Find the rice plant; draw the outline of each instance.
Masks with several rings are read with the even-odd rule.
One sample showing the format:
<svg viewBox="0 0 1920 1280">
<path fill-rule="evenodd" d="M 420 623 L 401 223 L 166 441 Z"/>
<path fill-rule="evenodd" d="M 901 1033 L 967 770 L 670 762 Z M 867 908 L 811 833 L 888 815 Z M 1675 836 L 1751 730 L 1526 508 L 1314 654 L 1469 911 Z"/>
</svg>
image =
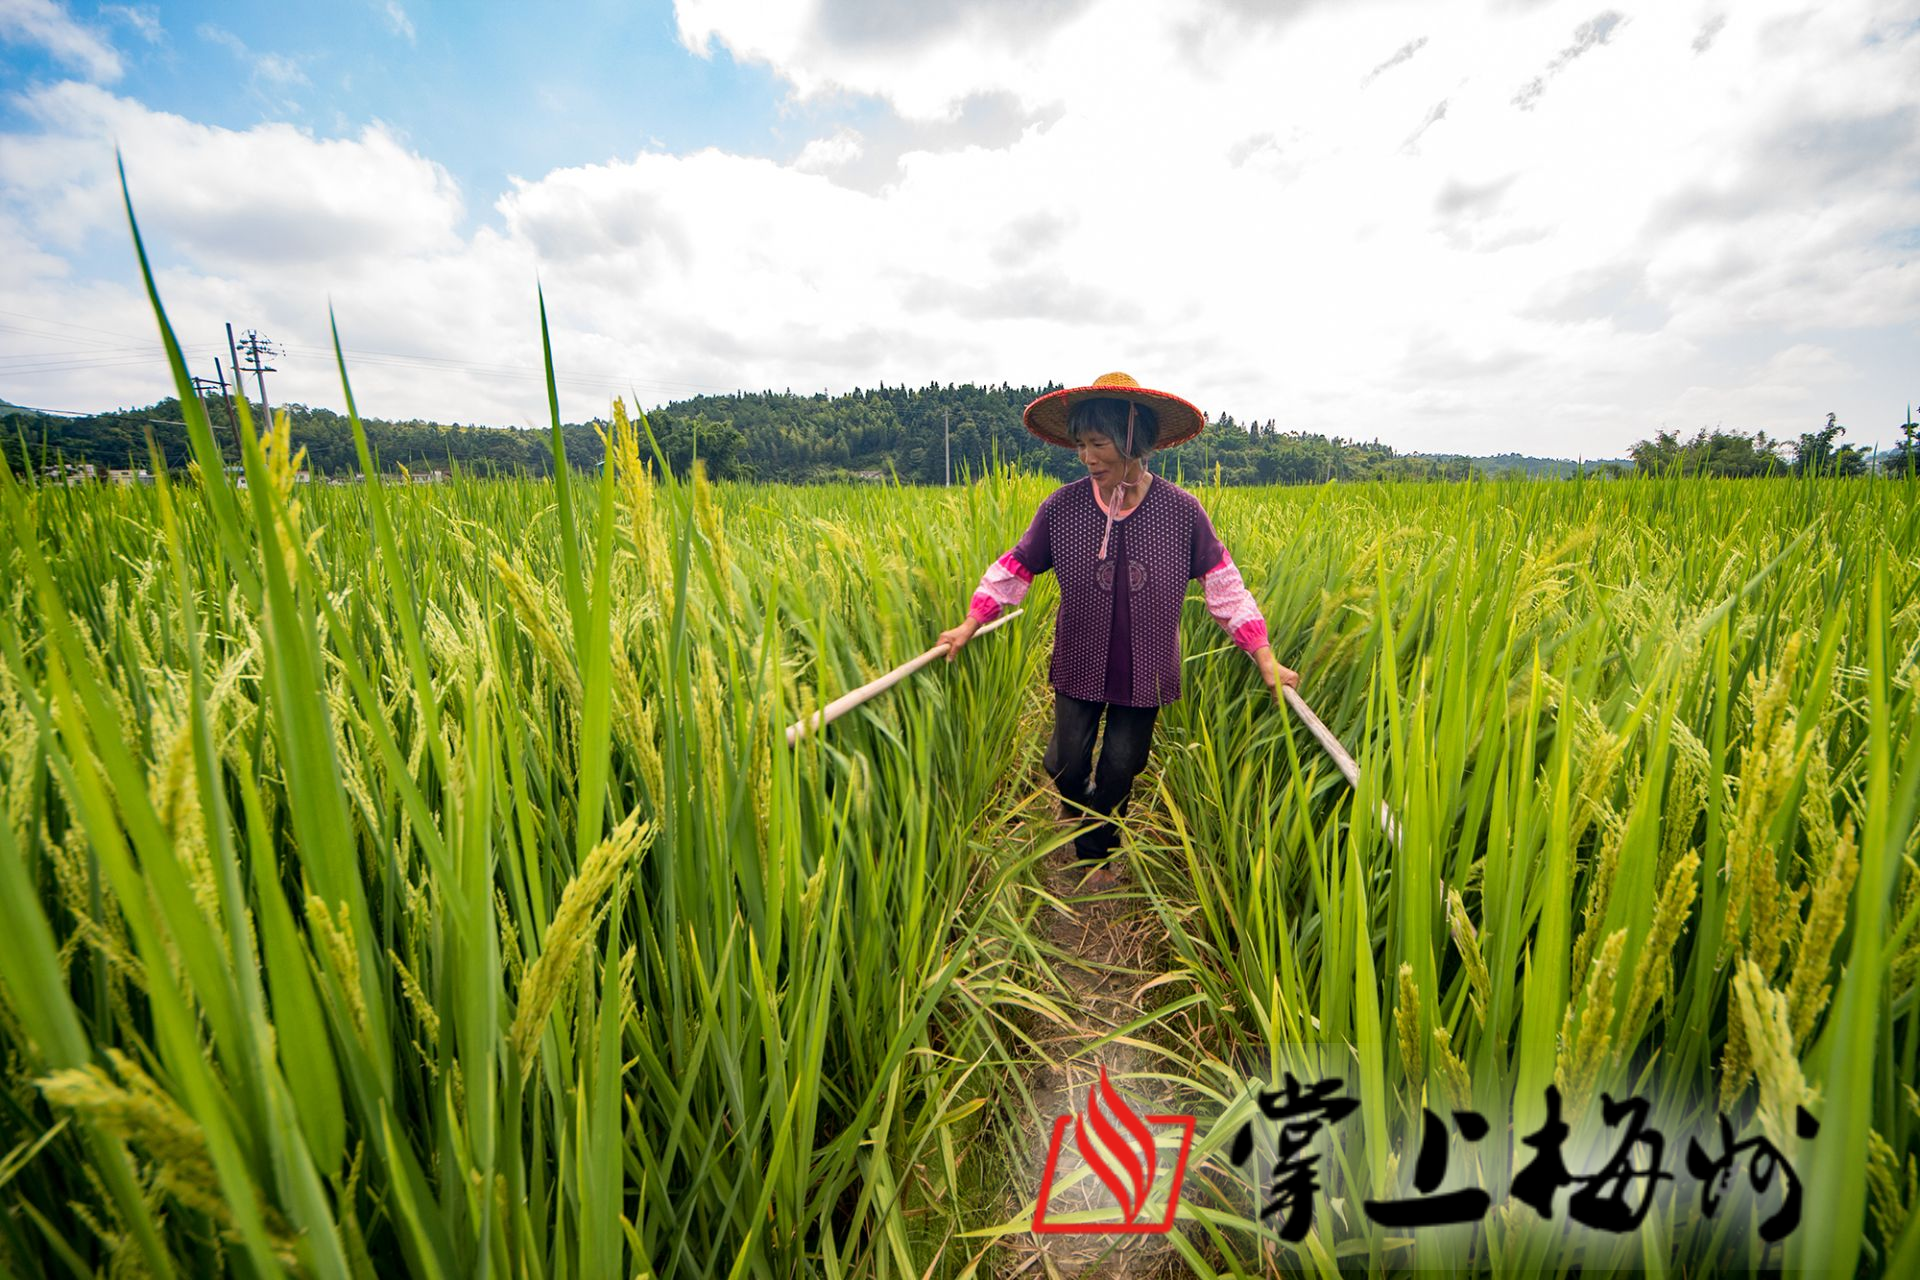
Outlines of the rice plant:
<svg viewBox="0 0 1920 1280">
<path fill-rule="evenodd" d="M 148 489 L 89 494 L 4 485 L 8 603 L 0 625 L 0 737 L 6 744 L 0 987 L 7 1045 L 3 1254 L 16 1270 L 465 1275 L 912 1273 L 929 1246 L 915 1208 L 955 1201 L 956 1151 L 979 1128 L 976 1021 L 942 999 L 971 950 L 957 906 L 980 867 L 957 846 L 1014 724 L 996 690 L 1027 681 L 1040 650 L 1012 643 L 789 752 L 779 731 L 829 691 L 918 650 L 918 627 L 998 536 L 979 509 L 1013 509 L 1022 485 L 1008 479 L 968 492 L 959 542 L 906 531 L 896 500 L 858 491 L 725 495 L 652 464 L 643 427 L 618 410 L 598 478 L 458 482 L 437 489 L 299 488 L 286 426 L 243 423 L 245 488 L 229 484 L 199 402 L 185 396 L 197 467 Z M 155 296 L 176 379 L 186 376 Z"/>
<path fill-rule="evenodd" d="M 661 466 L 643 418 L 616 403 L 599 474 L 387 486 L 353 416 L 366 484 L 305 488 L 286 423 L 242 423 L 244 486 L 231 482 L 147 276 L 196 459 L 150 488 L 39 488 L 0 476 L 0 1038 L 0 1265 L 21 1274 L 960 1276 L 994 1274 L 1037 1178 L 1015 1133 L 1033 1112 L 1034 1021 L 1070 1027 L 1075 1013 L 1048 996 L 1037 876 L 1056 829 L 1010 834 L 993 820 L 1033 798 L 1032 723 L 1056 597 L 1043 579 L 1022 619 L 789 750 L 784 726 L 927 647 L 1052 483 L 999 470 L 955 488 L 716 486 Z M 1901 481 L 1676 479 L 1202 491 L 1318 712 L 1359 754 L 1351 789 L 1190 603 L 1186 697 L 1161 719 L 1149 800 L 1128 819 L 1127 856 L 1172 957 L 1129 1033 L 1202 1120 L 1175 1245 L 1195 1274 L 1745 1272 L 1766 1264 L 1902 1276 L 1918 1266 L 1915 802 L 1920 792 L 1920 503 Z M 1563 1098 L 1571 1164 L 1605 1155 L 1604 1094 L 1647 1096 L 1678 1168 L 1685 1136 L 1769 1136 L 1806 1183 L 1801 1226 L 1770 1253 L 1751 1207 L 1705 1218 L 1692 1183 L 1656 1184 L 1649 1215 L 1626 1235 L 1572 1230 L 1508 1197 L 1549 1085 Z M 1361 1109 L 1322 1139 L 1325 1191 L 1299 1244 L 1262 1213 L 1270 1136 L 1236 1164 L 1231 1141 L 1285 1072 L 1339 1076 Z M 1480 1223 L 1414 1234 L 1371 1226 L 1357 1202 L 1407 1194 L 1424 1109 L 1484 1114 L 1490 1138 L 1454 1145 L 1448 1186 L 1482 1185 L 1496 1206 Z"/>
<path fill-rule="evenodd" d="M 1278 1245 L 1270 1220 L 1214 1237 L 1215 1263 L 1256 1270 L 1349 1256 L 1375 1269 L 1444 1265 L 1504 1274 L 1674 1266 L 1740 1271 L 1763 1260 L 1842 1273 L 1905 1274 L 1920 1244 L 1913 1220 L 1916 915 L 1914 815 L 1920 720 L 1920 502 L 1899 482 L 1671 480 L 1207 494 L 1242 563 L 1266 567 L 1260 594 L 1277 635 L 1291 636 L 1321 714 L 1363 746 L 1361 790 L 1353 793 L 1238 666 L 1204 662 L 1165 728 L 1162 829 L 1145 837 L 1168 932 L 1222 1018 L 1203 1078 L 1225 1106 L 1212 1148 L 1247 1118 L 1252 1082 L 1315 1067 L 1350 1080 L 1371 1114 L 1335 1142 L 1351 1195 L 1406 1195 L 1422 1108 L 1479 1110 L 1497 1137 L 1477 1149 L 1455 1143 L 1454 1185 L 1482 1184 L 1499 1204 L 1526 1149 L 1508 1140 L 1538 1127 L 1546 1085 L 1558 1087 L 1580 1144 L 1604 1161 L 1600 1095 L 1646 1095 L 1669 1135 L 1711 1135 L 1718 1112 L 1790 1153 L 1806 1186 L 1800 1229 L 1769 1256 L 1753 1234 L 1760 1215 L 1704 1221 L 1687 1178 L 1659 1189 L 1654 1214 L 1628 1236 L 1571 1230 L 1512 1205 L 1489 1216 L 1482 1232 L 1407 1236 L 1325 1216 L 1303 1252 Z M 1817 1140 L 1795 1136 L 1796 1106 L 1819 1116 Z M 1404 830 L 1396 846 L 1377 817 L 1382 798 Z M 1665 1167 L 1680 1167 L 1684 1137 L 1669 1137 Z M 1209 639 L 1201 614 L 1189 619 L 1191 645 Z M 1221 1202 L 1254 1203 L 1244 1186 Z"/>
</svg>

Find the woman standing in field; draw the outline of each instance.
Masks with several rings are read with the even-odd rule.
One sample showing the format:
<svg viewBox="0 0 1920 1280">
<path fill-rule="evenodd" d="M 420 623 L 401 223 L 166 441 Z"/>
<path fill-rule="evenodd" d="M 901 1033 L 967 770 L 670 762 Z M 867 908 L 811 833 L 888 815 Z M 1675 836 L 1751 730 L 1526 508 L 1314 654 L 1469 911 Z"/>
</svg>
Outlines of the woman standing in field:
<svg viewBox="0 0 1920 1280">
<path fill-rule="evenodd" d="M 1041 503 L 1025 536 L 982 575 L 965 621 L 941 634 L 951 662 L 976 629 L 1022 599 L 1036 574 L 1052 570 L 1059 580 L 1060 599 L 1049 679 L 1055 690 L 1055 724 L 1043 762 L 1069 809 L 1085 809 L 1103 820 L 1075 840 L 1077 859 L 1098 866 L 1088 885 L 1105 888 L 1115 877 L 1104 866 L 1120 836 L 1112 819 L 1123 815 L 1134 780 L 1145 765 L 1158 708 L 1181 697 L 1180 618 L 1189 580 L 1200 579 L 1212 617 L 1253 660 L 1276 698 L 1282 685 L 1298 686 L 1298 674 L 1278 663 L 1268 643 L 1265 621 L 1196 497 L 1144 468 L 1148 453 L 1193 439 L 1206 425 L 1201 411 L 1179 396 L 1142 387 L 1125 373 L 1109 373 L 1086 386 L 1050 392 L 1025 407 L 1026 429 L 1052 444 L 1076 450 L 1089 476 L 1062 486 Z M 1106 734 L 1096 766 L 1092 749 L 1104 714 Z"/>
</svg>

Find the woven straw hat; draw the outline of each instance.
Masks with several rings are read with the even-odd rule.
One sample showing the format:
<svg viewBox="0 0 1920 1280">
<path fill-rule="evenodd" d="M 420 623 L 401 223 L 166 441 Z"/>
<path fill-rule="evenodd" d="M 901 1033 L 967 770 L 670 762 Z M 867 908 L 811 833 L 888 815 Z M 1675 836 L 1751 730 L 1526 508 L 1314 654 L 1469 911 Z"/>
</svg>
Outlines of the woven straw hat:
<svg viewBox="0 0 1920 1280">
<path fill-rule="evenodd" d="M 1159 435 L 1154 447 L 1158 450 L 1173 447 L 1198 435 L 1207 423 L 1203 413 L 1187 400 L 1167 392 L 1145 388 L 1125 372 L 1111 372 L 1096 378 L 1092 384 L 1053 391 L 1034 400 L 1024 409 L 1023 423 L 1031 433 L 1054 445 L 1074 449 L 1075 443 L 1068 431 L 1069 412 L 1075 403 L 1094 398 L 1115 398 L 1129 400 L 1153 409 L 1158 417 Z"/>
</svg>

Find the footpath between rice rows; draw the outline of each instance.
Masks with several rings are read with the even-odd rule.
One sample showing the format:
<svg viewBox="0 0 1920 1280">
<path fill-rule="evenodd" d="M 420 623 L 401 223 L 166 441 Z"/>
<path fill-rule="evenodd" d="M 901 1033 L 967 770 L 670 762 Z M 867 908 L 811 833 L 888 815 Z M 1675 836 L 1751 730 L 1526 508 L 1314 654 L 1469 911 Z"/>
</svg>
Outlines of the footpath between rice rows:
<svg viewBox="0 0 1920 1280">
<path fill-rule="evenodd" d="M 1127 820 L 1130 830 L 1113 862 L 1119 882 L 1104 891 L 1085 888 L 1086 869 L 1072 859 L 1071 838 L 1080 825 L 1064 817 L 1040 760 L 1051 722 L 1050 690 L 1040 685 L 1029 692 L 1020 747 L 986 832 L 996 864 L 1041 857 L 1005 892 L 1032 898 L 1017 905 L 1031 932 L 1032 956 L 1010 977 L 1054 1004 L 1057 1017 L 1024 1010 L 1020 1019 L 1035 1057 L 1018 1090 L 1011 1090 L 992 1123 L 1006 1127 L 1001 1148 L 1017 1152 L 995 1219 L 1006 1224 L 1029 1221 L 1055 1118 L 1082 1110 L 1103 1066 L 1113 1084 L 1141 1111 L 1187 1108 L 1165 1077 L 1181 1075 L 1182 1045 L 1206 1033 L 1191 1015 L 1208 1020 L 1203 1005 L 1185 1009 L 1166 1019 L 1158 1012 L 1191 988 L 1177 971 L 1171 973 L 1160 909 L 1192 910 L 1192 902 L 1158 904 L 1133 869 L 1134 830 L 1152 832 L 1161 816 L 1153 804 L 1159 769 L 1153 760 L 1137 782 Z M 1188 1275 L 1188 1270 L 1166 1236 L 1044 1235 L 1023 1231 L 1004 1235 L 980 1259 L 977 1274 L 1146 1277 Z M 1110 1195 L 1090 1177 L 1050 1201 L 1050 1214 L 1112 1204 Z M 1061 1171 L 1077 1164 L 1069 1134 Z"/>
</svg>

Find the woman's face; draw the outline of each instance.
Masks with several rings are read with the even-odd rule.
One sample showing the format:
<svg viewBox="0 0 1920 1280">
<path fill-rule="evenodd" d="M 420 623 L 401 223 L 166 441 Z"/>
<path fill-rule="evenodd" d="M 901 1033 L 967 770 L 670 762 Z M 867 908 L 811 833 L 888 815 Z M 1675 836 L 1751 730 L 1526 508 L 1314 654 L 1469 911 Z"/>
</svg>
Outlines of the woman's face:
<svg viewBox="0 0 1920 1280">
<path fill-rule="evenodd" d="M 1128 462 L 1117 443 L 1109 436 L 1096 429 L 1088 428 L 1079 432 L 1075 438 L 1079 458 L 1097 484 L 1107 484 L 1116 482 L 1123 478 Z"/>
</svg>

